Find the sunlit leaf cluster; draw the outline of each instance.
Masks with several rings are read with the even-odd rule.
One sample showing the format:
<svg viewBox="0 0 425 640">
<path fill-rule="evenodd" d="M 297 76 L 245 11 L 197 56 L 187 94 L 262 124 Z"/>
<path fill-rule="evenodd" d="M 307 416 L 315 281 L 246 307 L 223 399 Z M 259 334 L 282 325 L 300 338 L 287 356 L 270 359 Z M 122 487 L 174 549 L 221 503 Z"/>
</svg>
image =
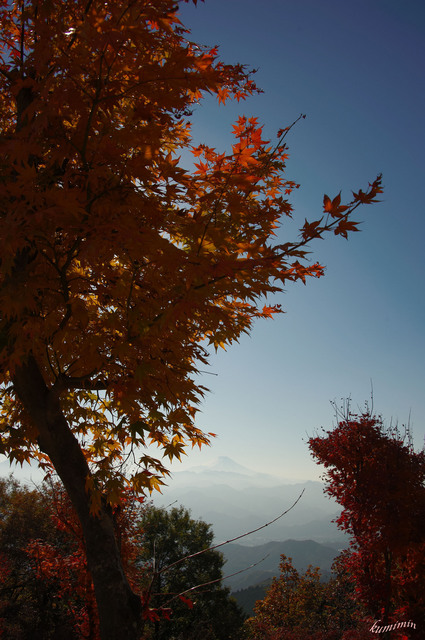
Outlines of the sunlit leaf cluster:
<svg viewBox="0 0 425 640">
<path fill-rule="evenodd" d="M 281 245 L 275 237 L 282 219 L 293 214 L 287 196 L 299 185 L 285 177 L 287 126 L 273 143 L 265 138 L 257 119 L 240 117 L 234 127 L 232 151 L 224 153 L 191 140 L 191 108 L 207 94 L 215 95 L 220 103 L 232 98 L 240 100 L 258 91 L 250 75 L 242 65 L 225 65 L 217 58 L 217 51 L 192 43 L 171 1 L 100 2 L 80 0 L 70 3 L 29 0 L 0 3 L 0 216 L 0 362 L 2 393 L 0 452 L 19 462 L 46 456 L 33 419 L 17 398 L 13 384 L 16 371 L 31 359 L 80 443 L 94 477 L 87 478 L 88 488 L 105 487 L 115 501 L 128 477 L 137 490 L 157 488 L 165 469 L 161 460 L 144 454 L 145 446 L 155 444 L 169 460 L 180 457 L 186 445 L 201 446 L 211 437 L 195 425 L 195 416 L 206 388 L 199 384 L 198 370 L 208 364 L 209 346 L 224 347 L 249 331 L 255 318 L 267 318 L 280 311 L 279 304 L 265 304 L 265 296 L 281 291 L 285 283 L 322 275 L 323 266 L 307 261 L 306 244 L 329 230 L 344 236 L 357 225 L 349 218 L 360 203 L 373 202 L 381 189 L 379 179 L 347 205 L 325 197 L 325 218 L 304 224 L 297 239 Z M 184 167 L 178 155 L 190 146 L 195 164 L 193 171 Z"/>
</svg>

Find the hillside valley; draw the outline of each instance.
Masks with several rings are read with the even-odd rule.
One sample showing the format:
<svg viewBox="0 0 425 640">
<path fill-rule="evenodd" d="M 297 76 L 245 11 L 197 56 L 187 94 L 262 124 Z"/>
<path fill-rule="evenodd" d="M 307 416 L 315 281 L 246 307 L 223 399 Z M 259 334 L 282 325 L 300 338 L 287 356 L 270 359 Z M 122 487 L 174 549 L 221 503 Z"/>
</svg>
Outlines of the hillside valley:
<svg viewBox="0 0 425 640">
<path fill-rule="evenodd" d="M 337 528 L 333 521 L 338 515 L 338 505 L 324 494 L 322 483 L 313 481 L 291 483 L 271 475 L 257 473 L 224 456 L 209 465 L 196 467 L 189 470 L 175 473 L 161 495 L 156 495 L 154 501 L 155 506 L 164 507 L 181 505 L 190 510 L 192 518 L 204 520 L 212 526 L 216 544 L 226 542 L 220 549 L 225 559 L 224 572 L 224 583 L 243 600 L 247 597 L 242 591 L 266 583 L 279 574 L 279 565 L 281 553 L 292 558 L 294 567 L 302 572 L 310 565 L 319 566 L 325 579 L 329 577 L 332 563 L 340 551 L 348 546 L 348 539 Z M 248 600 L 256 599 L 251 591 Z M 272 522 L 285 511 L 283 516 Z M 259 594 L 265 588 L 260 587 Z"/>
</svg>

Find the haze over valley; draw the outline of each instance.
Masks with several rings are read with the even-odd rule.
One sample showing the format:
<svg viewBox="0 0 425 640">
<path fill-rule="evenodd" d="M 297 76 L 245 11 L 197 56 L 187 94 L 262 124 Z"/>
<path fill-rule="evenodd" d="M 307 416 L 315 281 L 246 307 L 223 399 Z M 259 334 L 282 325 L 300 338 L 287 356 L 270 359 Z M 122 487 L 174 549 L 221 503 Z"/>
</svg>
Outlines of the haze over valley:
<svg viewBox="0 0 425 640">
<path fill-rule="evenodd" d="M 255 472 L 227 457 L 219 457 L 212 463 L 173 473 L 172 478 L 161 494 L 155 495 L 153 501 L 156 506 L 164 507 L 181 505 L 190 510 L 193 518 L 203 520 L 212 525 L 216 543 L 224 542 L 259 528 L 273 520 L 285 511 L 290 510 L 275 522 L 263 528 L 224 546 L 220 549 L 226 559 L 225 576 L 237 573 L 224 581 L 233 590 L 243 589 L 269 579 L 278 574 L 279 559 L 282 552 L 293 558 L 294 566 L 300 571 L 306 569 L 309 564 L 320 567 L 325 574 L 329 574 L 332 562 L 341 549 L 348 547 L 348 539 L 340 532 L 332 521 L 339 515 L 338 505 L 324 494 L 322 483 L 314 481 L 292 482 L 267 474 Z M 251 569 L 243 571 L 255 563 Z"/>
</svg>

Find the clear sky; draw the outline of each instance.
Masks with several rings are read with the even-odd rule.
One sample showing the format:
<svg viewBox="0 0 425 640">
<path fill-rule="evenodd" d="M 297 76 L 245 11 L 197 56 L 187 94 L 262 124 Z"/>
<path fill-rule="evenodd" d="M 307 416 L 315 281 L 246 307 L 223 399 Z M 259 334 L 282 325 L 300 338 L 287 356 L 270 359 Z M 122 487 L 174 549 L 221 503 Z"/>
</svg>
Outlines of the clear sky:
<svg viewBox="0 0 425 640">
<path fill-rule="evenodd" d="M 218 434 L 211 447 L 190 455 L 176 471 L 225 455 L 254 469 L 296 479 L 317 479 L 321 471 L 310 458 L 305 440 L 322 426 L 331 427 L 334 415 L 330 402 L 351 395 L 354 408 L 369 398 L 373 382 L 375 409 L 386 418 L 406 422 L 410 413 L 416 447 L 422 447 L 425 433 L 425 301 L 424 297 L 425 179 L 425 3 L 421 0 L 210 0 L 181 6 L 181 19 L 192 31 L 193 41 L 218 46 L 224 62 L 240 62 L 257 69 L 256 82 L 265 92 L 239 105 L 219 107 L 210 99 L 194 113 L 194 139 L 224 150 L 231 142 L 231 125 L 238 115 L 257 116 L 270 137 L 295 120 L 301 112 L 307 115 L 290 134 L 287 176 L 301 183 L 301 189 L 292 196 L 295 221 L 320 217 L 324 192 L 333 198 L 342 188 L 342 196 L 350 199 L 350 189 L 364 188 L 382 171 L 385 191 L 380 204 L 361 208 L 362 231 L 348 239 L 330 237 L 312 246 L 314 257 L 327 266 L 325 278 L 292 286 L 278 299 L 287 314 L 255 325 L 252 335 L 212 359 L 211 374 L 201 380 L 210 390 L 199 416 L 199 426 Z M 288 225 L 281 229 L 279 240 L 292 240 L 297 232 Z"/>
<path fill-rule="evenodd" d="M 265 93 L 238 105 L 220 108 L 211 101 L 195 110 L 194 138 L 222 149 L 229 145 L 232 121 L 240 114 L 257 116 L 270 137 L 302 113 L 307 115 L 290 134 L 287 176 L 301 183 L 301 188 L 292 198 L 297 222 L 320 216 L 324 192 L 333 197 L 342 189 L 343 199 L 382 173 L 385 191 L 381 203 L 361 209 L 362 231 L 345 239 L 332 237 L 312 245 L 314 257 L 327 266 L 325 278 L 292 286 L 279 299 L 287 314 L 257 324 L 251 336 L 212 359 L 211 373 L 202 380 L 211 389 L 198 424 L 218 434 L 211 447 L 188 457 L 176 471 L 224 454 L 249 467 L 287 477 L 316 479 L 321 471 L 309 456 L 305 439 L 321 426 L 331 427 L 334 417 L 330 401 L 351 396 L 354 408 L 369 398 L 373 382 L 374 408 L 389 420 L 407 422 L 410 413 L 416 447 L 422 448 L 425 430 L 425 250 L 425 170 L 425 5 L 422 0 L 345 0 L 210 0 L 181 7 L 182 22 L 192 30 L 193 41 L 220 46 L 220 55 L 225 62 L 240 62 L 258 69 L 255 80 Z M 294 239 L 294 231 L 284 226 L 279 239 Z"/>
</svg>

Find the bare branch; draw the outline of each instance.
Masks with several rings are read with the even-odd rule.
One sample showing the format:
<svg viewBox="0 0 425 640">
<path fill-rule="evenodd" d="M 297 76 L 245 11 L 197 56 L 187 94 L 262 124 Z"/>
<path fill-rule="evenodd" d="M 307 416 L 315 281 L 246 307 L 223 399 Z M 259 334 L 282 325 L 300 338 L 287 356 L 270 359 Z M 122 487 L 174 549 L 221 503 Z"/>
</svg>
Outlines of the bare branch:
<svg viewBox="0 0 425 640">
<path fill-rule="evenodd" d="M 285 515 L 294 508 L 301 498 L 305 491 L 304 488 L 301 493 L 292 505 L 286 510 L 275 518 L 268 522 L 255 529 L 245 533 L 239 535 L 226 541 L 212 546 L 208 548 L 195 553 L 184 557 L 157 572 L 159 576 L 159 574 L 163 573 L 188 560 L 203 554 L 209 551 L 214 550 L 235 541 L 257 532 L 269 526 L 277 521 Z"/>
<path fill-rule="evenodd" d="M 159 606 L 159 611 L 160 610 L 178 598 L 183 595 L 199 589 L 203 587 L 209 586 L 215 584 L 224 580 L 247 571 L 256 566 L 262 562 L 269 557 L 269 553 L 260 560 L 256 562 L 245 568 L 228 575 L 194 586 L 174 596 L 160 607 Z"/>
</svg>

